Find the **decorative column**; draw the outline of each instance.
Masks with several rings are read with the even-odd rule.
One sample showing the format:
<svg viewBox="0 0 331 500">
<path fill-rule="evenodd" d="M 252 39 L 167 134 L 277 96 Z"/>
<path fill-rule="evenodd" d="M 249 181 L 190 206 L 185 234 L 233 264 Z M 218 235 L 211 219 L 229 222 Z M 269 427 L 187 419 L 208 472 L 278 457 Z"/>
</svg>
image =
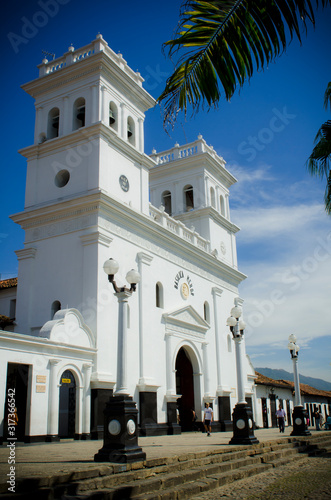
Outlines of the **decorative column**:
<svg viewBox="0 0 331 500">
<path fill-rule="evenodd" d="M 143 153 L 144 151 L 144 121 L 142 118 L 138 118 L 138 127 L 139 133 L 138 142 L 138 146 L 139 152 Z"/>
<path fill-rule="evenodd" d="M 221 213 L 220 198 L 220 193 L 219 186 L 216 186 L 215 191 L 215 195 L 216 199 L 215 200 L 216 207 L 215 207 L 218 212 Z"/>
<path fill-rule="evenodd" d="M 91 392 L 90 383 L 92 367 L 92 364 L 86 362 L 83 366 L 84 393 L 83 396 L 83 414 L 82 437 L 83 440 L 90 439 L 91 433 L 90 434 L 91 418 Z"/>
<path fill-rule="evenodd" d="M 48 410 L 48 420 L 47 433 L 46 442 L 59 441 L 58 431 L 59 407 L 59 384 L 57 378 L 57 366 L 60 360 L 56 359 L 50 359 L 49 362 L 50 367 L 49 384 L 48 393 L 49 391 Z"/>
<path fill-rule="evenodd" d="M 292 415 L 293 423 L 293 429 L 291 435 L 295 436 L 308 435 L 312 435 L 308 429 L 304 412 L 304 409 L 301 400 L 300 386 L 298 368 L 298 355 L 299 347 L 296 343 L 296 336 L 292 334 L 289 337 L 288 350 L 289 348 L 290 352 L 293 364 L 294 383 L 295 393 L 295 404 Z"/>
<path fill-rule="evenodd" d="M 107 93 L 106 86 L 102 85 L 101 88 L 101 120 L 105 125 L 109 125 L 109 109 L 107 105 L 108 104 L 107 99 Z"/>
<path fill-rule="evenodd" d="M 198 182 L 199 200 L 199 208 L 204 208 L 202 207 L 207 206 L 206 201 L 204 190 L 204 184 L 203 175 L 199 175 L 198 178 Z"/>
<path fill-rule="evenodd" d="M 245 324 L 243 320 L 239 321 L 239 319 L 242 314 L 242 309 L 237 305 L 231 309 L 231 316 L 227 319 L 227 324 L 230 328 L 235 343 L 236 359 L 237 383 L 238 401 L 233 411 L 233 436 L 229 443 L 230 444 L 254 444 L 259 442 L 254 435 L 253 426 L 253 416 L 251 408 L 247 404 L 245 397 L 245 383 L 243 365 L 242 347 Z"/>
<path fill-rule="evenodd" d="M 231 245 L 232 263 L 234 268 L 237 269 L 238 265 L 237 260 L 237 256 L 236 243 L 235 234 L 233 233 L 231 233 Z"/>
<path fill-rule="evenodd" d="M 224 207 L 225 213 L 225 217 L 228 219 L 230 219 L 229 208 L 229 196 L 227 193 L 225 196 L 224 202 L 225 206 Z"/>
<path fill-rule="evenodd" d="M 209 184 L 209 179 L 206 175 L 205 178 L 205 199 L 207 208 L 209 205 L 210 207 L 210 201 Z"/>
<path fill-rule="evenodd" d="M 146 330 L 145 320 L 145 316 L 144 311 L 149 309 L 145 308 L 144 298 L 143 285 L 138 288 L 139 317 L 139 385 L 143 386 L 146 385 L 147 380 L 146 379 L 145 354 L 147 346 L 145 344 L 147 340 L 144 334 Z M 141 276 L 143 282 L 146 275 L 144 270 L 145 266 L 149 267 L 153 261 L 153 257 L 140 251 L 137 256 L 138 262 L 138 271 Z M 147 281 L 145 278 L 145 282 Z"/>
<path fill-rule="evenodd" d="M 238 402 L 240 404 L 247 404 L 245 397 L 245 382 L 243 368 L 242 343 L 243 341 L 242 336 L 239 335 L 234 338 L 235 346 L 236 363 L 237 371 L 237 380 Z M 236 329 L 240 328 L 236 324 Z"/>
<path fill-rule="evenodd" d="M 103 446 L 94 457 L 94 461 L 99 462 L 112 462 L 129 463 L 146 460 L 146 455 L 138 445 L 138 439 L 137 424 L 138 412 L 136 404 L 128 394 L 127 379 L 127 358 L 126 354 L 127 342 L 127 305 L 128 299 L 136 289 L 136 284 L 140 282 L 140 274 L 134 270 L 129 271 L 126 276 L 127 281 L 131 284 L 130 289 L 123 287 L 119 288 L 114 280 L 114 276 L 119 269 L 119 265 L 114 259 L 110 259 L 105 262 L 103 268 L 107 275 L 110 283 L 112 283 L 119 306 L 118 329 L 118 372 L 116 388 L 116 392 L 114 396 L 110 398 L 104 411 L 104 441 Z"/>
<path fill-rule="evenodd" d="M 165 336 L 166 346 L 166 384 L 167 382 L 166 391 L 167 395 L 174 395 L 176 394 L 176 390 L 174 384 L 174 373 L 172 369 L 172 364 L 171 362 L 172 358 L 171 354 L 172 350 L 171 345 L 172 334 L 168 332 L 167 331 Z"/>
<path fill-rule="evenodd" d="M 59 136 L 65 135 L 71 132 L 72 130 L 71 115 L 69 112 L 69 96 L 65 96 L 63 99 L 63 116 L 60 115 L 59 132 Z"/>
<path fill-rule="evenodd" d="M 208 356 L 207 349 L 208 343 L 204 342 L 202 343 L 203 359 L 203 363 L 204 383 L 204 399 L 209 398 L 210 396 L 210 382 L 209 373 Z"/>
<path fill-rule="evenodd" d="M 216 368 L 218 404 L 219 412 L 219 422 L 221 431 L 227 431 L 232 429 L 231 414 L 231 404 L 229 391 L 224 391 L 222 384 L 221 366 L 222 366 L 220 339 L 221 339 L 221 331 L 219 325 L 219 310 L 221 310 L 220 301 L 223 291 L 223 290 L 213 286 L 212 291 L 213 299 L 214 321 L 215 345 Z"/>
<path fill-rule="evenodd" d="M 75 440 L 79 440 L 82 439 L 83 425 L 83 414 L 84 406 L 83 402 L 84 396 L 84 386 L 80 383 L 76 388 L 77 394 L 76 396 L 77 406 L 76 406 L 78 418 L 75 419 Z"/>
<path fill-rule="evenodd" d="M 18 278 L 20 282 L 29 284 L 21 290 L 18 286 L 17 297 L 17 307 L 16 326 L 15 331 L 22 333 L 26 333 L 30 334 L 33 326 L 33 316 L 35 312 L 34 296 L 32 284 L 34 282 L 33 278 L 34 272 L 34 260 L 38 249 L 30 247 L 15 251 L 19 262 L 19 271 Z"/>
<path fill-rule="evenodd" d="M 173 216 L 179 212 L 179 207 L 181 206 L 181 202 L 177 199 L 178 193 L 178 181 L 175 181 L 173 184 L 173 193 L 171 201 L 172 206 L 171 208 L 172 212 L 171 216 Z"/>
<path fill-rule="evenodd" d="M 36 109 L 35 131 L 35 134 L 34 141 L 36 145 L 39 141 L 39 137 L 42 132 L 44 132 L 46 137 L 47 137 L 47 123 L 45 129 L 46 130 L 42 130 L 42 116 L 43 108 L 42 106 L 38 106 Z"/>
<path fill-rule="evenodd" d="M 120 120 L 118 129 L 119 133 L 122 138 L 122 139 L 127 140 L 127 132 L 126 113 L 126 105 L 123 103 L 121 103 L 120 106 L 120 113 L 118 113 Z"/>
<path fill-rule="evenodd" d="M 172 335 L 170 332 L 166 332 L 165 336 L 166 346 L 166 390 L 167 412 L 167 416 L 168 434 L 172 435 L 176 435 L 181 433 L 181 428 L 177 421 L 177 398 L 175 384 L 175 374 L 172 368 Z"/>
<path fill-rule="evenodd" d="M 119 306 L 118 323 L 118 346 L 117 369 L 117 381 L 115 394 L 128 394 L 127 379 L 127 325 L 128 303 L 128 299 L 131 295 L 131 293 L 127 291 L 123 291 L 115 294 L 117 298 Z"/>
<path fill-rule="evenodd" d="M 219 338 L 220 336 L 218 316 L 218 312 L 219 308 L 217 299 L 222 297 L 223 290 L 213 286 L 212 290 L 213 300 L 214 316 L 215 338 L 216 357 L 217 379 L 217 390 L 220 391 L 221 389 L 221 369 L 220 348 L 220 342 Z"/>
<path fill-rule="evenodd" d="M 92 124 L 97 122 L 99 117 L 98 116 L 99 107 L 98 98 L 98 85 L 92 85 L 91 88 L 91 105 L 90 109 L 89 116 L 87 116 L 87 121 L 88 119 L 87 125 Z"/>
</svg>

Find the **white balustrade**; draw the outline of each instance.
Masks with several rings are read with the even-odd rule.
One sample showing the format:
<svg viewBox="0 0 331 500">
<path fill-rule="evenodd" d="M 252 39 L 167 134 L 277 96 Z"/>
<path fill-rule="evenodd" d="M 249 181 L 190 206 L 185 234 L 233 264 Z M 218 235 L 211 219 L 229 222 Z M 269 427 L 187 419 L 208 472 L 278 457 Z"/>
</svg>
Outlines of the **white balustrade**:
<svg viewBox="0 0 331 500">
<path fill-rule="evenodd" d="M 143 79 L 139 73 L 132 70 L 124 59 L 121 54 L 116 54 L 108 45 L 101 35 L 99 34 L 95 40 L 89 44 L 76 50 L 71 46 L 69 48 L 67 53 L 60 57 L 51 61 L 44 59 L 42 63 L 38 66 L 39 70 L 39 76 L 43 76 L 62 69 L 63 68 L 79 62 L 99 52 L 103 52 L 123 70 L 129 76 L 140 86 L 142 86 Z"/>
<path fill-rule="evenodd" d="M 171 149 L 164 151 L 158 155 L 154 149 L 150 156 L 156 163 L 158 165 L 162 165 L 176 160 L 190 157 L 199 154 L 203 153 L 207 153 L 211 156 L 223 167 L 225 167 L 225 162 L 223 158 L 217 155 L 216 151 L 212 147 L 207 145 L 205 141 L 201 135 L 199 135 L 197 140 L 182 147 L 177 144 Z"/>
<path fill-rule="evenodd" d="M 164 211 L 164 207 L 161 206 L 159 209 L 150 204 L 150 210 L 149 208 L 150 217 L 154 219 L 158 224 L 164 227 L 168 230 L 182 238 L 186 241 L 203 250 L 210 253 L 210 242 L 199 235 L 194 229 L 190 229 L 184 225 L 181 221 L 177 221 Z"/>
</svg>

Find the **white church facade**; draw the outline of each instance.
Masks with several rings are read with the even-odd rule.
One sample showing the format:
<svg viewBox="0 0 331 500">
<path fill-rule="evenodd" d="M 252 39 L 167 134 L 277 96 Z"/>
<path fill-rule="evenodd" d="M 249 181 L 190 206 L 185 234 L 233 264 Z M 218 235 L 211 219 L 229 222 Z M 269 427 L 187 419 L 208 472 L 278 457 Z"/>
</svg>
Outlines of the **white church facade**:
<svg viewBox="0 0 331 500">
<path fill-rule="evenodd" d="M 225 162 L 201 136 L 191 143 L 148 156 L 144 152 L 144 113 L 156 103 L 144 89 L 142 76 L 130 69 L 123 57 L 110 49 L 99 34 L 92 43 L 76 51 L 72 46 L 64 56 L 50 62 L 45 59 L 39 67 L 39 77 L 22 87 L 35 100 L 36 114 L 34 144 L 19 151 L 27 160 L 25 210 L 10 217 L 25 230 L 24 248 L 16 251 L 19 264 L 17 294 L 0 294 L 0 307 L 16 301 L 15 326 L 9 331 L 0 331 L 0 370 L 2 383 L 0 393 L 1 437 L 7 436 L 7 398 L 9 389 L 15 389 L 18 418 L 17 435 L 26 442 L 72 437 L 79 439 L 101 437 L 103 428 L 103 410 L 107 401 L 118 389 L 119 372 L 125 370 L 127 390 L 137 404 L 140 435 L 177 433 L 191 429 L 193 407 L 200 421 L 206 401 L 213 405 L 215 430 L 231 430 L 231 413 L 237 401 L 235 348 L 226 321 L 233 306 L 242 304 L 237 288 L 245 277 L 238 269 L 235 236 L 239 228 L 230 220 L 229 191 L 236 180 L 225 167 Z M 135 292 L 128 296 L 125 315 L 126 341 L 124 347 L 119 344 L 119 303 L 103 269 L 104 262 L 111 257 L 121 265 L 115 282 L 124 287 L 126 273 L 133 268 L 139 272 L 141 279 Z M 245 355 L 243 361 L 246 399 L 255 413 L 255 371 Z"/>
</svg>

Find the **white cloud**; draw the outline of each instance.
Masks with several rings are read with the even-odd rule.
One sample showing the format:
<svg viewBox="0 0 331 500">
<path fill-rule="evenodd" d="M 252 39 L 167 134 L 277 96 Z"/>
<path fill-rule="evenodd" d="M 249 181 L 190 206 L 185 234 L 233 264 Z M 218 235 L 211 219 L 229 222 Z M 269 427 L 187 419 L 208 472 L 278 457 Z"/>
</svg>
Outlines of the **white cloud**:
<svg viewBox="0 0 331 500">
<path fill-rule="evenodd" d="M 240 295 L 244 300 L 244 317 L 247 324 L 246 335 L 246 344 L 250 356 L 255 363 L 265 363 L 268 367 L 291 368 L 288 359 L 287 344 L 289 333 L 295 333 L 304 355 L 306 375 L 317 376 L 318 371 L 326 376 L 330 369 L 330 360 L 325 359 L 320 363 L 317 358 L 318 352 L 311 347 L 318 337 L 325 336 L 331 340 L 330 276 L 331 272 L 331 236 L 330 217 L 326 215 L 318 192 L 318 197 L 309 196 L 307 180 L 301 180 L 291 184 L 281 183 L 270 175 L 268 165 L 247 173 L 242 172 L 241 185 L 235 193 L 239 200 L 231 212 L 231 217 L 242 229 L 237 236 L 239 267 L 248 277 L 240 286 Z M 272 202 L 266 201 L 260 193 L 267 193 Z M 241 175 L 240 167 L 237 176 Z"/>
<path fill-rule="evenodd" d="M 232 218 L 242 229 L 238 239 L 243 243 L 250 242 L 256 244 L 269 238 L 278 238 L 281 236 L 293 239 L 299 232 L 304 230 L 315 223 L 319 224 L 321 220 L 326 218 L 322 204 L 306 205 L 301 204 L 296 206 L 279 205 L 274 207 L 260 207 L 238 208 L 231 211 Z"/>
<path fill-rule="evenodd" d="M 243 183 L 250 183 L 260 181 L 274 181 L 275 177 L 270 174 L 271 166 L 264 164 L 255 169 L 248 169 L 247 167 L 243 167 L 237 164 L 233 164 L 228 168 L 238 181 L 238 184 L 235 185 L 239 187 L 243 185 Z"/>
</svg>

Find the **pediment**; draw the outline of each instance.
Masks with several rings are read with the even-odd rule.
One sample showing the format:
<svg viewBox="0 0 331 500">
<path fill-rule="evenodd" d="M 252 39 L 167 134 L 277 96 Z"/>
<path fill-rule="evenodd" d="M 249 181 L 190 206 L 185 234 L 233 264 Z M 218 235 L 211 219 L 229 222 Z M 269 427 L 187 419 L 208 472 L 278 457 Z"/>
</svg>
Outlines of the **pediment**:
<svg viewBox="0 0 331 500">
<path fill-rule="evenodd" d="M 165 322 L 168 327 L 175 327 L 196 333 L 204 333 L 211 327 L 192 306 L 188 306 L 168 313 L 163 313 L 163 318 Z"/>
</svg>

